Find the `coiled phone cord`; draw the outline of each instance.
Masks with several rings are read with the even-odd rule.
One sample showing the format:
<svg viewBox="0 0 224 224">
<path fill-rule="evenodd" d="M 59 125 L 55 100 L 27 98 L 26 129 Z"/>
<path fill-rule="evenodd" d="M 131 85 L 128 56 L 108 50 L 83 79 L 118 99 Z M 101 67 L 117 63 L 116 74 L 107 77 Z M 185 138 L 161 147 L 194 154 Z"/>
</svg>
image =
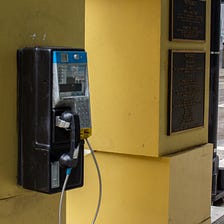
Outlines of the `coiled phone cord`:
<svg viewBox="0 0 224 224">
<path fill-rule="evenodd" d="M 93 150 L 89 141 L 87 140 L 89 139 L 85 139 L 87 143 L 91 153 L 93 159 L 96 167 L 98 176 L 99 184 L 99 195 L 98 202 L 96 210 L 94 217 L 92 221 L 92 224 L 95 224 L 95 222 L 97 218 L 100 208 L 102 197 L 102 180 L 99 166 Z M 62 204 L 65 190 L 72 168 L 67 168 L 66 171 L 66 177 L 63 186 L 60 199 L 59 208 L 59 224 L 62 224 Z"/>
</svg>

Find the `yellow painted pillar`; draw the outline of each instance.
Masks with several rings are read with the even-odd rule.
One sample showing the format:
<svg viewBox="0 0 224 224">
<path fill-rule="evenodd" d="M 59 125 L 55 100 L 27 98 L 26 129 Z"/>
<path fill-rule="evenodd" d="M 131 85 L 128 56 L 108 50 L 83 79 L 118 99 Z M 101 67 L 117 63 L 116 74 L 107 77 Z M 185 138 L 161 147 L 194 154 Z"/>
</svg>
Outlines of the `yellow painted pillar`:
<svg viewBox="0 0 224 224">
<path fill-rule="evenodd" d="M 206 1 L 206 42 L 173 41 L 169 41 L 169 1 L 165 0 L 154 0 L 150 1 L 144 0 L 120 0 L 122 1 L 98 0 L 92 1 L 86 0 L 86 9 L 85 42 L 88 52 L 93 122 L 93 135 L 91 140 L 95 148 L 102 151 L 137 155 L 152 156 L 156 157 L 173 153 L 192 146 L 207 143 L 208 121 L 208 111 L 210 42 L 210 1 Z M 196 129 L 182 133 L 177 135 L 167 136 L 168 110 L 168 50 L 195 50 L 206 51 L 205 100 L 205 123 L 203 128 Z"/>
<path fill-rule="evenodd" d="M 191 150 L 161 158 L 130 156 L 98 152 L 96 154 L 101 170 L 102 174 L 103 192 L 101 209 L 96 224 L 106 223 L 109 224 L 122 224 L 126 223 L 133 224 L 200 224 L 205 224 L 210 223 L 210 200 L 211 186 L 210 188 L 211 177 L 210 173 L 212 164 L 211 159 L 211 145 L 208 144 Z M 85 158 L 85 173 L 84 188 L 67 191 L 67 207 L 66 212 L 67 220 L 67 224 L 80 223 L 91 223 L 95 212 L 98 198 L 98 185 L 96 168 L 90 155 Z"/>
<path fill-rule="evenodd" d="M 103 181 L 103 197 L 101 210 L 96 224 L 125 224 L 206 224 L 210 223 L 210 214 L 212 159 L 212 145 L 207 144 L 208 122 L 209 60 L 210 26 L 210 0 L 206 1 L 206 42 L 169 41 L 169 0 L 86 0 L 85 37 L 85 43 L 88 54 L 91 97 L 93 134 L 90 140 L 97 151 L 96 155 L 101 169 Z M 168 136 L 167 134 L 168 114 L 168 53 L 169 49 L 178 50 L 191 50 L 204 51 L 206 55 L 205 84 L 205 107 L 204 114 L 205 122 L 203 127 Z M 91 159 L 88 155 L 85 160 L 85 184 L 82 189 L 69 191 L 67 195 L 67 224 L 80 223 L 91 223 L 97 203 L 97 175 Z"/>
<path fill-rule="evenodd" d="M 17 122 L 16 118 L 17 106 L 17 70 L 16 53 L 17 49 L 22 47 L 39 45 L 44 46 L 61 46 L 84 47 L 84 0 L 74 0 L 60 1 L 42 0 L 38 1 L 28 0 L 18 0 L 14 1 L 5 1 L 1 2 L 0 25 L 0 85 L 0 99 L 1 105 L 0 114 L 1 120 L 0 137 L 1 141 L 0 172 L 0 224 L 10 224 L 14 223 L 21 224 L 26 224 L 30 223 L 37 224 L 53 224 L 57 223 L 58 217 L 58 209 L 59 195 L 57 194 L 52 196 L 40 194 L 35 192 L 26 191 L 17 186 Z"/>
</svg>

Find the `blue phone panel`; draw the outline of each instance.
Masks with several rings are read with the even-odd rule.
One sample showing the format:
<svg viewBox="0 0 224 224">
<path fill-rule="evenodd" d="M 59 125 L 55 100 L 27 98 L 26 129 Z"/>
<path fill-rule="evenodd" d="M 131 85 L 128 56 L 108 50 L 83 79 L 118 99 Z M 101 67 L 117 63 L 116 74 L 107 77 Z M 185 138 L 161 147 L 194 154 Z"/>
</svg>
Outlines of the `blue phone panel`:
<svg viewBox="0 0 224 224">
<path fill-rule="evenodd" d="M 82 51 L 53 51 L 53 63 L 87 63 L 87 56 L 86 52 Z"/>
</svg>

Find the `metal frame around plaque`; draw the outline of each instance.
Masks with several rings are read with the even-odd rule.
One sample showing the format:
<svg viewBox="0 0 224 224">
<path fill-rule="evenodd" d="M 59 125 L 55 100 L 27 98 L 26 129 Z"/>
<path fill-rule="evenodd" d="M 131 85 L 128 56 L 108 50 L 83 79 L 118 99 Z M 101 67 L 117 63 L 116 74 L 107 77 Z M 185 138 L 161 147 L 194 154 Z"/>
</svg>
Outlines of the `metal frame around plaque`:
<svg viewBox="0 0 224 224">
<path fill-rule="evenodd" d="M 201 42 L 205 42 L 206 38 L 206 0 L 170 0 L 170 17 L 169 40 L 172 41 Z M 185 13 L 180 11 L 180 9 L 175 12 L 174 11 L 174 7 L 177 8 L 177 4 L 179 4 L 182 6 L 186 5 Z M 202 34 L 203 38 L 200 37 L 196 38 L 196 34 L 197 30 L 203 33 Z M 176 30 L 174 30 L 178 23 L 182 22 L 183 24 Z M 194 9 L 195 5 L 196 4 L 201 4 L 195 8 L 199 9 L 198 11 L 189 11 Z M 180 14 L 175 16 L 180 18 L 176 21 L 175 21 L 174 13 L 176 13 Z M 198 15 L 199 11 L 200 9 L 201 10 L 201 15 Z M 175 32 L 179 32 L 175 34 Z M 188 33 L 193 32 L 190 34 Z M 201 28 L 201 30 L 198 29 Z M 190 37 L 191 34 L 191 39 Z"/>
<path fill-rule="evenodd" d="M 167 134 L 171 135 L 188 131 L 195 129 L 204 127 L 205 117 L 204 118 L 205 94 L 205 77 L 206 55 L 205 51 L 176 50 L 169 50 L 169 74 L 168 97 L 168 129 Z M 179 63 L 174 61 L 174 54 L 179 54 L 176 60 L 180 60 L 180 62 L 185 64 L 190 63 L 186 66 L 189 66 L 188 69 L 186 67 L 178 67 L 174 68 L 174 63 Z M 189 62 L 182 60 L 182 56 L 186 56 L 190 57 Z M 200 64 L 198 67 L 194 67 L 194 65 L 198 59 Z M 179 122 L 179 127 L 175 125 Z M 173 77 L 178 74 L 180 76 Z M 201 57 L 196 58 L 196 55 Z M 175 89 L 175 84 L 178 84 Z M 176 96 L 174 98 L 174 91 Z M 178 80 L 174 80 L 175 77 Z M 174 115 L 175 117 L 176 120 L 174 120 Z M 183 77 L 186 79 L 181 79 Z M 196 109 L 199 111 L 194 111 Z M 174 109 L 176 110 L 174 113 Z"/>
</svg>

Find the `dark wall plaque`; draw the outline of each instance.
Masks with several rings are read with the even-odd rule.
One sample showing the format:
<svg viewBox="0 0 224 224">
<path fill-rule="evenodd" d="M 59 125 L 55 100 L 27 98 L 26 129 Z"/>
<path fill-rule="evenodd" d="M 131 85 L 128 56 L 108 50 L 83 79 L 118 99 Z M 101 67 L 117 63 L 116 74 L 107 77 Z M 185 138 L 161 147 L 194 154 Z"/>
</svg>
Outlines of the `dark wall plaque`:
<svg viewBox="0 0 224 224">
<path fill-rule="evenodd" d="M 204 0 L 170 0 L 170 14 L 171 20 L 170 25 L 171 23 L 170 32 L 170 40 L 186 40 L 201 41 L 205 41 L 206 27 L 206 1 Z"/>
<path fill-rule="evenodd" d="M 205 83 L 205 52 L 201 52 L 179 51 L 173 51 L 169 51 L 169 104 L 168 133 L 169 135 L 174 133 L 183 131 L 195 128 L 204 126 L 204 105 Z"/>
</svg>

